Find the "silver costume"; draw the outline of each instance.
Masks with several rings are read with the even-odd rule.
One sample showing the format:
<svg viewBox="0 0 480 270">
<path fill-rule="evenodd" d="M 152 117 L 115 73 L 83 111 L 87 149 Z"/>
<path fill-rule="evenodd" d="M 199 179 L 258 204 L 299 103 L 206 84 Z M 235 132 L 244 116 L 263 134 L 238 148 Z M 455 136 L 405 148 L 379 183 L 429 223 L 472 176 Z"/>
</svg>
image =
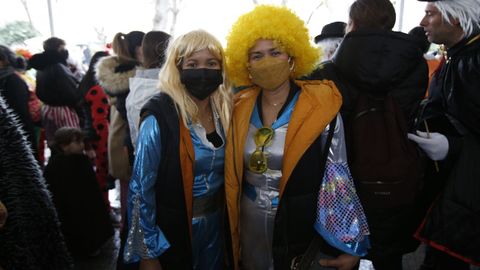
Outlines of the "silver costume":
<svg viewBox="0 0 480 270">
<path fill-rule="evenodd" d="M 253 270 L 273 269 L 273 256 L 272 247 L 274 222 L 279 202 L 279 186 L 282 175 L 282 165 L 284 146 L 288 127 L 289 114 L 283 120 L 283 124 L 273 123 L 274 134 L 271 144 L 265 146 L 263 150 L 268 160 L 268 170 L 262 174 L 254 173 L 248 169 L 250 155 L 258 148 L 253 139 L 259 127 L 258 118 L 254 116 L 250 124 L 244 151 L 244 163 L 245 169 L 243 189 L 240 207 L 240 236 L 242 269 Z M 319 196 L 318 207 L 319 216 L 316 223 L 312 225 L 329 244 L 342 250 L 347 253 L 364 255 L 368 246 L 368 230 L 362 208 L 347 215 L 352 216 L 353 226 L 346 226 L 355 232 L 347 232 L 357 237 L 347 244 L 336 240 L 336 235 L 332 236 L 331 232 L 323 230 L 325 225 L 322 218 L 329 215 L 322 214 L 326 209 L 338 214 L 345 214 L 333 198 L 331 201 L 336 203 L 332 205 L 323 200 L 324 196 Z M 330 147 L 326 166 L 327 172 L 323 179 L 317 179 L 334 186 L 340 183 L 353 183 L 349 176 L 345 146 L 343 142 L 343 124 L 340 116 L 338 116 L 336 126 Z M 347 205 L 348 210 L 353 206 L 357 206 L 359 202 L 354 190 L 345 194 L 338 194 L 340 199 L 353 196 L 352 202 Z M 325 143 L 330 127 L 328 124 L 321 136 L 321 142 Z M 343 236 L 345 226 L 335 224 L 333 230 L 340 230 L 339 236 Z M 325 189 L 325 185 L 322 185 L 321 190 Z"/>
<path fill-rule="evenodd" d="M 244 269 L 273 269 L 273 261 L 272 246 L 274 222 L 279 200 L 279 185 L 282 174 L 282 163 L 284 146 L 288 125 L 287 123 L 281 127 L 275 129 L 275 133 L 271 144 L 264 148 L 268 161 L 268 169 L 264 174 L 258 174 L 245 169 L 244 182 L 244 191 L 241 198 L 240 215 L 240 241 L 242 248 L 242 260 Z M 246 168 L 248 168 L 248 164 L 251 153 L 255 151 L 256 147 L 253 137 L 257 129 L 253 124 L 250 124 L 244 151 L 244 163 Z"/>
</svg>

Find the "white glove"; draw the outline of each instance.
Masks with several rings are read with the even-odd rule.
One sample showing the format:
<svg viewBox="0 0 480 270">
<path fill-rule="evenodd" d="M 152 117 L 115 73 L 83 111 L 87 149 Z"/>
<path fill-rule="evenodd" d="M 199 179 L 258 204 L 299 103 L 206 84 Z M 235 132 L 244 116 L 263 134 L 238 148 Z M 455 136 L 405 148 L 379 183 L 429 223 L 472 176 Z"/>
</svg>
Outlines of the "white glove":
<svg viewBox="0 0 480 270">
<path fill-rule="evenodd" d="M 442 134 L 434 132 L 429 134 L 430 135 L 429 139 L 426 132 L 416 131 L 417 135 L 408 132 L 408 138 L 413 141 L 417 143 L 419 147 L 423 149 L 423 150 L 431 160 L 441 160 L 445 159 L 448 153 L 449 147 L 448 139 Z"/>
</svg>

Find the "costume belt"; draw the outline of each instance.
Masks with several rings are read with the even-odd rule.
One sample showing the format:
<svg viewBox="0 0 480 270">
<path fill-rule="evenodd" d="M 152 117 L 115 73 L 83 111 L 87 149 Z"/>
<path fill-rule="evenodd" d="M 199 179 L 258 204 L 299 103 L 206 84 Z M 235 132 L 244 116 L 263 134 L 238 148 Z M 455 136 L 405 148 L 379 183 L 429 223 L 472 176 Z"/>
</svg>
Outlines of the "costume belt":
<svg viewBox="0 0 480 270">
<path fill-rule="evenodd" d="M 197 217 L 201 217 L 214 212 L 221 207 L 222 203 L 223 205 L 224 197 L 223 188 L 220 188 L 219 190 L 212 195 L 196 198 L 194 196 L 193 203 L 193 217 L 195 218 Z"/>
</svg>

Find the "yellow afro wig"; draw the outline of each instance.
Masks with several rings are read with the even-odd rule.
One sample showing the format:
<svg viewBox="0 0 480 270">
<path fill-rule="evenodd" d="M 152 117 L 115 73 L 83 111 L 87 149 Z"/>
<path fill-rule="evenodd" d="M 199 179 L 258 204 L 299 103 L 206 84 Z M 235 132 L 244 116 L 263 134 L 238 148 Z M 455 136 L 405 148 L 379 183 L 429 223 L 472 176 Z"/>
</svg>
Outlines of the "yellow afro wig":
<svg viewBox="0 0 480 270">
<path fill-rule="evenodd" d="M 227 38 L 227 47 L 225 52 L 229 77 L 236 86 L 252 85 L 248 72 L 248 52 L 254 45 L 258 39 L 269 39 L 277 41 L 289 56 L 293 58 L 295 62 L 295 69 L 293 75 L 296 78 L 310 73 L 314 69 L 320 55 L 319 50 L 311 45 L 308 30 L 303 21 L 288 8 L 269 5 L 259 5 L 252 11 L 241 16 L 233 26 Z"/>
</svg>

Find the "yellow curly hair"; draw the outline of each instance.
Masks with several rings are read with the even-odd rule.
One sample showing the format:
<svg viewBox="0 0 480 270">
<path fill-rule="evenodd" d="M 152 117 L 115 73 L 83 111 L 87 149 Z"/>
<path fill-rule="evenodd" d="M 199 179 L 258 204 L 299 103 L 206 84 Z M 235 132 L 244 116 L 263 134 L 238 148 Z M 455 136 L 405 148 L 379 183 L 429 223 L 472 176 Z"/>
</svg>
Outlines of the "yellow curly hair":
<svg viewBox="0 0 480 270">
<path fill-rule="evenodd" d="M 230 32 L 227 38 L 227 46 L 225 53 L 227 64 L 227 71 L 230 78 L 236 86 L 243 86 L 252 84 L 247 68 L 248 62 L 248 52 L 254 45 L 258 39 L 269 39 L 277 41 L 289 56 L 293 58 L 295 62 L 295 69 L 292 74 L 294 78 L 309 74 L 314 69 L 321 52 L 310 43 L 309 33 L 303 21 L 288 8 L 269 5 L 259 5 L 252 11 L 243 15 L 234 23 Z"/>
</svg>

